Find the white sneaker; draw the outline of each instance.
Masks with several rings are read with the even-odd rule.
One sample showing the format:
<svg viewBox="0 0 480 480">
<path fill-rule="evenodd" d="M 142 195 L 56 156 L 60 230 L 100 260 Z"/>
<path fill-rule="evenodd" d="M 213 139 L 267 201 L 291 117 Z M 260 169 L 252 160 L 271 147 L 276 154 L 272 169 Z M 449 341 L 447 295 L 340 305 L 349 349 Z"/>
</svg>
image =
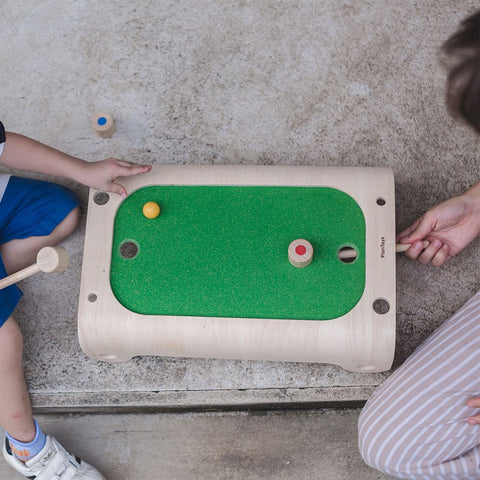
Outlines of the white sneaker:
<svg viewBox="0 0 480 480">
<path fill-rule="evenodd" d="M 8 439 L 6 439 L 3 448 L 3 456 L 8 464 L 21 474 L 33 480 L 105 480 L 105 478 L 93 467 L 67 452 L 53 437 L 47 435 L 45 445 L 39 453 L 31 459 L 24 463 L 16 458 L 12 453 Z"/>
</svg>

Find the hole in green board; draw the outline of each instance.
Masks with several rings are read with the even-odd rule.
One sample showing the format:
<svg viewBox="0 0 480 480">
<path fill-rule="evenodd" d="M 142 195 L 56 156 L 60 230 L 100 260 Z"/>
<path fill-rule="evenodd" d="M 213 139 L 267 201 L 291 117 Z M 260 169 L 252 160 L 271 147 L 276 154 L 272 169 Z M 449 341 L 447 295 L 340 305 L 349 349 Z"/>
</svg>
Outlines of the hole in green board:
<svg viewBox="0 0 480 480">
<path fill-rule="evenodd" d="M 352 246 L 347 245 L 340 248 L 337 253 L 337 258 L 344 263 L 354 263 L 358 256 L 358 252 L 356 248 Z"/>
<path fill-rule="evenodd" d="M 124 242 L 120 245 L 120 256 L 125 259 L 132 259 L 136 257 L 138 253 L 139 249 L 138 245 L 134 242 L 129 240 Z"/>
</svg>

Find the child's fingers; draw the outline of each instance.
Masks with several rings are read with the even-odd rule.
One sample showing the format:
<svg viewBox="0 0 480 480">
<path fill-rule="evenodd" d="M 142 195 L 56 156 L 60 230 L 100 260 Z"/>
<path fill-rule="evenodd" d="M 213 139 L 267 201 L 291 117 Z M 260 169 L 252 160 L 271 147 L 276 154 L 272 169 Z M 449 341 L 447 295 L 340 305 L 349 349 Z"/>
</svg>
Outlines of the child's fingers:
<svg viewBox="0 0 480 480">
<path fill-rule="evenodd" d="M 109 189 L 110 191 L 118 194 L 124 198 L 127 196 L 127 192 L 124 186 L 118 183 L 114 182 L 115 178 L 122 177 L 131 176 L 139 174 L 146 173 L 152 169 L 151 165 L 143 165 L 135 163 L 122 160 L 114 159 L 109 160 L 115 165 L 115 170 L 112 176 L 112 181 Z"/>
<path fill-rule="evenodd" d="M 115 163 L 117 176 L 130 176 L 139 174 L 146 173 L 151 170 L 151 165 L 143 165 L 135 163 L 115 159 Z"/>
<path fill-rule="evenodd" d="M 124 167 L 129 167 L 135 165 L 141 165 L 135 162 L 132 162 L 124 160 L 114 158 L 110 159 L 117 165 Z"/>
<path fill-rule="evenodd" d="M 142 168 L 147 167 L 151 168 L 151 166 L 149 165 L 141 164 L 136 162 L 132 162 L 124 160 L 116 159 L 112 159 L 116 165 L 123 167 L 128 167 L 126 168 L 135 167 L 140 167 Z"/>
<path fill-rule="evenodd" d="M 123 198 L 127 198 L 127 192 L 125 188 L 121 184 L 113 182 L 111 182 L 106 190 L 110 192 L 115 193 L 119 195 Z"/>
</svg>

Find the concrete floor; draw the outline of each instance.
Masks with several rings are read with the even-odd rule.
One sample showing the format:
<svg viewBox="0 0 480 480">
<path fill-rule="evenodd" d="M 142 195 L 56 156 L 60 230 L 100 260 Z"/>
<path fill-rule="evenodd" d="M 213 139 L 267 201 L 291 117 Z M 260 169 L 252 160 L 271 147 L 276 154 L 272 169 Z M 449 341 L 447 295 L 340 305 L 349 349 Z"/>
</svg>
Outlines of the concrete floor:
<svg viewBox="0 0 480 480">
<path fill-rule="evenodd" d="M 0 27 L 1 58 L 0 83 L 1 119 L 9 130 L 19 132 L 91 161 L 113 156 L 146 163 L 389 166 L 395 170 L 397 229 L 407 227 L 430 205 L 460 193 L 478 180 L 479 138 L 449 117 L 444 104 L 445 73 L 439 62 L 439 46 L 456 28 L 459 21 L 479 6 L 472 0 L 417 1 L 371 0 L 270 2 L 118 0 L 114 2 L 62 0 L 3 0 Z M 164 358 L 137 358 L 125 364 L 97 363 L 87 358 L 77 344 L 76 322 L 84 233 L 84 225 L 65 244 L 72 258 L 69 270 L 64 275 L 38 276 L 22 283 L 25 297 L 16 314 L 26 338 L 25 371 L 36 411 L 86 412 L 146 408 L 159 411 L 266 406 L 319 405 L 343 402 L 362 403 L 390 373 L 356 374 L 328 365 Z M 431 332 L 463 304 L 478 288 L 480 247 L 478 240 L 443 268 L 425 267 L 397 258 L 397 345 L 394 367 L 398 366 Z M 90 116 L 101 109 L 113 113 L 118 128 L 112 139 L 98 139 L 90 127 Z M 85 208 L 88 188 L 60 179 L 76 191 Z"/>
<path fill-rule="evenodd" d="M 102 471 L 108 480 L 142 480 L 146 479 L 165 480 L 327 480 L 345 479 L 364 480 L 384 480 L 392 478 L 371 469 L 364 464 L 356 448 L 356 426 L 358 412 L 354 410 L 340 411 L 307 411 L 232 413 L 94 415 L 40 415 L 39 420 L 45 430 L 54 435 L 64 446 Z M 25 477 L 13 473 L 2 460 L 0 464 L 0 479 L 19 480 Z"/>
</svg>

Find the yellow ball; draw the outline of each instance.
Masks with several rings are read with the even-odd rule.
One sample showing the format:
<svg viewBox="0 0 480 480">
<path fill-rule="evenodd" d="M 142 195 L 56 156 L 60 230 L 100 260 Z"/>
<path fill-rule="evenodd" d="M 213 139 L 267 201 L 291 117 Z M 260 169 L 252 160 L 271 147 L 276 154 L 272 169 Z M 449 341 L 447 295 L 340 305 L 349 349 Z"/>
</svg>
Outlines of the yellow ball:
<svg viewBox="0 0 480 480">
<path fill-rule="evenodd" d="M 145 203 L 143 207 L 143 212 L 144 216 L 150 219 L 152 219 L 158 217 L 160 213 L 160 207 L 157 202 L 150 201 L 146 203 Z"/>
</svg>

